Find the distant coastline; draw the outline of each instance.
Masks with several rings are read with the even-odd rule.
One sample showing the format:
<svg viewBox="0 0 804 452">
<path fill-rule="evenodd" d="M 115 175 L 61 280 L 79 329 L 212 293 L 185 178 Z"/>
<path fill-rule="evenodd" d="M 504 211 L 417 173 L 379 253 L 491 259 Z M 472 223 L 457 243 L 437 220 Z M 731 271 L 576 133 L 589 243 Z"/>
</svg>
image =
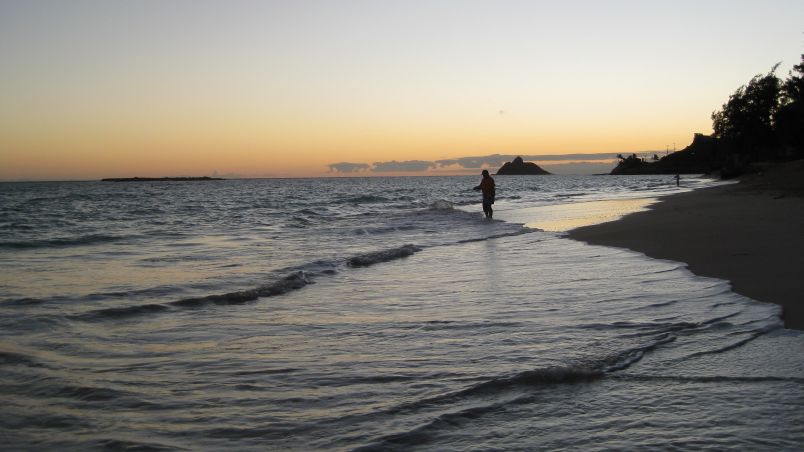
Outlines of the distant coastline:
<svg viewBox="0 0 804 452">
<path fill-rule="evenodd" d="M 140 182 L 163 181 L 203 181 L 226 180 L 222 178 L 216 178 L 205 176 L 200 177 L 142 177 L 120 178 L 105 178 L 100 180 L 104 182 Z"/>
</svg>

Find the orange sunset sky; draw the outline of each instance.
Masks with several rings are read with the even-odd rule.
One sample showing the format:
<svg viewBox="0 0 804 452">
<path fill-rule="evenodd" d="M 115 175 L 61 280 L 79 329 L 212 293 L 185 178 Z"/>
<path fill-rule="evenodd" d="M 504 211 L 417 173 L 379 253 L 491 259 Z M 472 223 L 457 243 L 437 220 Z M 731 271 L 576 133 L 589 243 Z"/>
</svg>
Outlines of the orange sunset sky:
<svg viewBox="0 0 804 452">
<path fill-rule="evenodd" d="M 804 52 L 804 2 L 798 1 L 549 1 L 230 1 L 129 1 L 7 1 L 0 5 L 0 180 L 73 180 L 136 176 L 220 175 L 226 177 L 271 177 L 475 173 L 475 169 L 458 165 L 430 166 L 412 171 L 376 171 L 375 163 L 446 160 L 495 154 L 537 156 L 577 153 L 619 153 L 663 151 L 669 146 L 685 147 L 695 132 L 711 133 L 711 115 L 737 87 L 781 61 L 777 74 L 784 77 Z M 338 163 L 352 164 L 361 171 L 347 172 Z M 611 157 L 589 156 L 609 163 Z"/>
</svg>

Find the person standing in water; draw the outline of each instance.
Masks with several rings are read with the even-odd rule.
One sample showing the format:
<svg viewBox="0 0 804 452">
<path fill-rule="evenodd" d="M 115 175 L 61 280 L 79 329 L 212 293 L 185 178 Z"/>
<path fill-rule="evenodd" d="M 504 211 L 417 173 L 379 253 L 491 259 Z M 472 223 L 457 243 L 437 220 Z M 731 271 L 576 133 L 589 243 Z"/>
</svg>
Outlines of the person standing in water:
<svg viewBox="0 0 804 452">
<path fill-rule="evenodd" d="M 482 173 L 483 178 L 479 185 L 473 188 L 476 190 L 481 190 L 483 198 L 482 204 L 484 213 L 487 218 L 492 218 L 493 214 L 492 204 L 494 203 L 496 194 L 494 178 L 492 178 L 487 170 L 483 170 Z"/>
</svg>

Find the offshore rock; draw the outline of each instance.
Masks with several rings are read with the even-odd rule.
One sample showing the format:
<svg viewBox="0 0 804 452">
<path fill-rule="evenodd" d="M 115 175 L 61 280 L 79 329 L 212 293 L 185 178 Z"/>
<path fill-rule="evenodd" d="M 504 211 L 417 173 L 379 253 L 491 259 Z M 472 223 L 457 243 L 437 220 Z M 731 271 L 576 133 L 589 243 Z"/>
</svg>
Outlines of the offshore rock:
<svg viewBox="0 0 804 452">
<path fill-rule="evenodd" d="M 540 167 L 536 164 L 531 162 L 524 162 L 521 157 L 517 157 L 511 162 L 507 162 L 497 171 L 496 175 L 546 175 L 551 174 Z"/>
</svg>

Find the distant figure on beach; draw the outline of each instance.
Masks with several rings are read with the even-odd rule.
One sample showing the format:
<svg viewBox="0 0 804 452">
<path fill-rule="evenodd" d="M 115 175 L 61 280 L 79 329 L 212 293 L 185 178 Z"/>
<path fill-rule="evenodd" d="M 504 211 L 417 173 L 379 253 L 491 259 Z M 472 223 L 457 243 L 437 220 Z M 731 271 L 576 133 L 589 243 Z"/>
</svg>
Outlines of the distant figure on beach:
<svg viewBox="0 0 804 452">
<path fill-rule="evenodd" d="M 493 214 L 492 204 L 494 203 L 496 194 L 494 178 L 492 178 L 487 170 L 483 170 L 482 173 L 483 178 L 478 186 L 474 187 L 474 190 L 481 190 L 483 198 L 482 204 L 484 213 L 487 218 L 492 218 Z"/>
<path fill-rule="evenodd" d="M 680 174 L 676 174 L 674 177 L 676 181 L 677 186 L 680 186 Z"/>
</svg>

